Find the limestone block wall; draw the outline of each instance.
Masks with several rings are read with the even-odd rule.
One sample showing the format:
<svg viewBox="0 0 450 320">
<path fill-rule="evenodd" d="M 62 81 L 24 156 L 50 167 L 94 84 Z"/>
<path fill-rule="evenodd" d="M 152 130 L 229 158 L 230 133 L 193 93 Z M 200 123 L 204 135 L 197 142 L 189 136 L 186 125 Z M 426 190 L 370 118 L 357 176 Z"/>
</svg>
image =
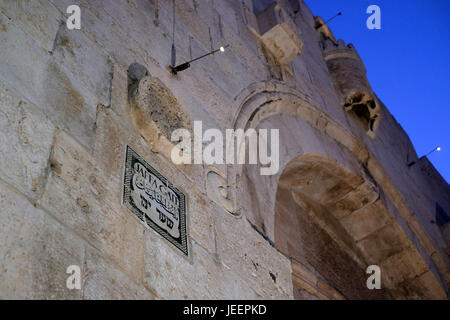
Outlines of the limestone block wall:
<svg viewBox="0 0 450 320">
<path fill-rule="evenodd" d="M 420 262 L 417 273 L 404 276 L 422 281 L 417 290 L 404 285 L 396 297 L 445 298 L 448 291 L 448 242 L 434 222 L 436 201 L 450 213 L 449 186 L 427 161 L 408 169 L 407 160 L 418 158 L 408 137 L 386 108 L 381 103 L 381 120 L 375 137 L 369 137 L 342 106 L 340 94 L 324 58 L 313 15 L 303 2 L 277 1 L 294 23 L 303 45 L 301 54 L 290 63 L 289 70 L 280 69 L 275 74 L 261 44 L 250 29 L 258 29 L 252 0 L 177 0 L 175 38 L 177 62 L 181 63 L 225 44 L 231 45 L 225 54 L 216 54 L 192 64 L 191 68 L 174 77 L 168 70 L 172 40 L 172 0 L 101 1 L 97 0 L 0 0 L 0 298 L 53 299 L 259 299 L 294 299 L 291 259 L 275 244 L 275 208 L 278 180 L 285 166 L 294 158 L 309 153 L 319 154 L 330 158 L 376 186 L 396 233 Z M 241 213 L 236 214 L 211 192 L 208 167 L 201 165 L 175 166 L 168 157 L 169 142 L 166 135 L 175 123 L 189 128 L 193 121 L 202 121 L 204 128 L 232 129 L 239 117 L 258 104 L 254 100 L 267 102 L 274 97 L 280 98 L 280 104 L 270 106 L 273 114 L 255 117 L 255 127 L 289 128 L 280 141 L 282 158 L 278 175 L 266 180 L 255 174 L 257 168 L 247 167 L 239 177 L 239 197 L 230 190 Z M 122 203 L 123 171 L 127 144 L 188 196 L 189 257 L 185 257 L 157 233 L 141 224 Z M 129 67 L 137 62 L 147 71 L 138 89 L 151 91 L 141 96 L 138 105 L 150 108 L 145 115 L 134 113 L 130 93 Z M 151 115 L 153 97 L 162 91 L 171 99 L 163 102 L 173 107 L 178 120 L 170 123 L 166 114 Z M 82 10 L 82 30 L 68 30 L 65 25 L 67 6 L 77 4 Z M 82 290 L 68 290 L 66 268 L 71 265 L 79 265 L 83 272 Z M 234 182 L 233 170 L 216 167 L 220 179 Z M 300 119 L 293 123 L 292 114 Z M 409 295 L 404 290 L 421 294 Z"/>
</svg>

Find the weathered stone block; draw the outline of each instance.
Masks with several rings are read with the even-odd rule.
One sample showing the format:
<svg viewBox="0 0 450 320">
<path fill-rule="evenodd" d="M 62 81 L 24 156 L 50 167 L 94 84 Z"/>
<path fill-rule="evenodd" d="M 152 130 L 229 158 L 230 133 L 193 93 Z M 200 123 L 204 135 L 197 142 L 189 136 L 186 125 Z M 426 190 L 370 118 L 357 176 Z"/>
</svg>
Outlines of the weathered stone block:
<svg viewBox="0 0 450 320">
<path fill-rule="evenodd" d="M 97 250 L 89 246 L 86 252 L 86 259 L 84 275 L 83 299 L 102 300 L 132 300 L 136 299 L 141 300 L 152 300 L 156 298 L 155 294 L 143 286 L 142 282 L 137 283 L 118 268 L 113 262 L 108 260 Z"/>
<path fill-rule="evenodd" d="M 18 26 L 44 50 L 49 52 L 53 52 L 56 35 L 59 27 L 63 21 L 63 17 L 60 11 L 59 11 L 47 0 L 20 1 L 12 0 L 5 0 L 0 2 L 0 9 Z"/>
<path fill-rule="evenodd" d="M 355 240 L 358 241 L 382 228 L 384 226 L 390 221 L 385 205 L 380 201 L 374 203 L 366 206 L 359 210 L 354 212 L 350 215 L 342 219 L 341 222 L 344 227 Z"/>
<path fill-rule="evenodd" d="M 40 108 L 49 118 L 68 130 L 84 145 L 89 146 L 92 142 L 94 131 L 96 106 L 100 102 L 93 94 L 82 85 L 77 77 L 63 70 L 63 66 L 56 64 L 50 55 L 39 47 L 19 29 L 9 21 L 7 17 L 0 13 L 0 23 L 6 26 L 9 32 L 0 32 L 0 40 L 4 49 L 0 55 L 0 78 L 11 85 L 26 98 Z"/>
<path fill-rule="evenodd" d="M 51 160 L 51 171 L 45 191 L 40 201 L 41 205 L 71 228 L 75 232 L 81 235 L 93 246 L 100 249 L 113 260 L 131 277 L 136 281 L 142 280 L 143 276 L 144 248 L 143 235 L 144 227 L 121 204 L 121 180 L 104 179 L 103 173 L 98 167 L 91 155 L 72 138 L 63 132 L 58 132 Z"/>
<path fill-rule="evenodd" d="M 10 189 L 7 185 L 0 183 L 0 254 L 2 258 L 0 264 L 0 296 L 4 299 L 81 299 L 81 290 L 67 290 L 66 281 L 69 276 L 66 272 L 67 268 L 72 265 L 83 266 L 85 242 L 70 230 L 42 210 L 33 206 L 26 198 Z"/>
<path fill-rule="evenodd" d="M 145 75 L 139 79 L 133 79 L 134 82 L 130 83 L 128 88 L 129 94 L 129 111 L 136 127 L 151 147 L 153 151 L 164 154 L 166 158 L 170 159 L 172 149 L 175 145 L 171 141 L 172 134 L 175 130 L 182 129 L 188 130 L 192 132 L 191 120 L 175 97 L 171 92 L 159 79 L 150 77 Z"/>
<path fill-rule="evenodd" d="M 414 278 L 422 274 L 427 271 L 427 266 L 422 258 L 415 248 L 410 248 L 404 250 L 401 252 L 386 259 L 385 261 L 381 262 L 380 267 L 382 271 L 382 275 L 383 281 L 388 287 L 393 288 L 401 282 Z"/>
<path fill-rule="evenodd" d="M 188 218 L 190 235 L 195 241 L 209 252 L 214 254 L 216 251 L 216 241 L 215 236 L 214 215 L 221 210 L 204 195 L 200 194 L 194 189 L 190 189 L 188 195 L 189 195 Z"/>
<path fill-rule="evenodd" d="M 64 25 L 61 27 L 55 40 L 55 48 L 52 56 L 56 64 L 62 69 L 70 74 L 70 78 L 75 80 L 73 86 L 82 93 L 86 91 L 91 92 L 97 101 L 96 105 L 90 105 L 89 109 L 91 117 L 95 119 L 95 113 L 98 103 L 108 107 L 111 103 L 111 92 L 112 64 L 110 59 L 98 43 L 92 41 L 81 31 L 70 30 Z"/>
<path fill-rule="evenodd" d="M 38 195 L 45 183 L 48 172 L 49 158 L 55 127 L 45 115 L 34 105 L 8 86 L 4 82 L 0 81 L 0 161 L 2 164 L 0 167 L 1 178 L 24 193 L 28 198 L 34 198 Z"/>
<path fill-rule="evenodd" d="M 280 63 L 284 64 L 288 64 L 297 57 L 301 53 L 302 45 L 301 41 L 297 37 L 287 24 L 283 23 L 284 24 L 277 25 L 267 32 L 262 36 L 262 41 Z"/>
<path fill-rule="evenodd" d="M 273 55 L 278 62 L 284 65 L 287 65 L 293 61 L 297 56 L 301 54 L 303 43 L 299 38 L 293 23 L 285 12 L 278 4 L 275 3 L 268 7 L 257 15 L 260 37 L 255 30 L 255 36 L 257 36 L 264 45 Z"/>
<path fill-rule="evenodd" d="M 341 219 L 349 215 L 365 206 L 370 204 L 377 200 L 379 196 L 378 190 L 376 188 L 371 182 L 366 181 L 355 189 L 336 202 L 330 205 L 332 209 L 331 212 L 336 218 Z"/>
<path fill-rule="evenodd" d="M 397 227 L 392 225 L 388 225 L 377 232 L 372 234 L 358 242 L 358 246 L 362 251 L 367 261 L 372 264 L 379 264 L 387 258 L 402 251 L 405 247 L 405 244 L 397 231 Z"/>
<path fill-rule="evenodd" d="M 168 299 L 255 299 L 259 297 L 244 281 L 226 268 L 217 260 L 215 256 L 210 254 L 193 241 L 190 250 L 190 256 L 189 260 L 175 250 L 161 237 L 152 230 L 146 231 L 146 275 L 145 282 L 147 286 L 153 288 L 157 294 Z"/>
<path fill-rule="evenodd" d="M 446 292 L 442 288 L 440 284 L 436 279 L 432 271 L 428 271 L 415 279 L 406 281 L 397 289 L 406 299 L 415 300 L 447 300 L 448 298 Z"/>
<path fill-rule="evenodd" d="M 244 279 L 256 292 L 262 296 L 273 299 L 285 299 L 292 298 L 293 292 L 292 287 L 291 270 L 290 261 L 273 247 L 259 234 L 252 228 L 246 219 L 239 219 L 225 212 L 221 212 L 216 215 L 217 240 L 219 257 L 225 266 Z"/>
</svg>

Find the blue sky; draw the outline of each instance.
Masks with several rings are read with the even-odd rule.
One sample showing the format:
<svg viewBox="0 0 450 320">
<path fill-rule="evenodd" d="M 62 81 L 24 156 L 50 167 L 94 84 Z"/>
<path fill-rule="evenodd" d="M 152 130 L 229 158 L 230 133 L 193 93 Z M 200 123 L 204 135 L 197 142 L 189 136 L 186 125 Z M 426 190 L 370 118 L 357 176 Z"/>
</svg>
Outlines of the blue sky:
<svg viewBox="0 0 450 320">
<path fill-rule="evenodd" d="M 441 152 L 436 152 L 428 157 L 448 183 L 450 179 L 450 55 L 450 0 L 322 0 L 304 0 L 315 15 L 320 15 L 325 21 L 341 11 L 343 15 L 331 21 L 329 25 L 336 38 L 342 38 L 348 43 L 353 43 L 367 67 L 368 77 L 373 89 L 410 137 L 420 157 L 439 145 L 443 148 Z M 369 30 L 366 26 L 366 21 L 369 16 L 365 10 L 371 5 L 378 5 L 381 10 L 381 30 Z"/>
</svg>

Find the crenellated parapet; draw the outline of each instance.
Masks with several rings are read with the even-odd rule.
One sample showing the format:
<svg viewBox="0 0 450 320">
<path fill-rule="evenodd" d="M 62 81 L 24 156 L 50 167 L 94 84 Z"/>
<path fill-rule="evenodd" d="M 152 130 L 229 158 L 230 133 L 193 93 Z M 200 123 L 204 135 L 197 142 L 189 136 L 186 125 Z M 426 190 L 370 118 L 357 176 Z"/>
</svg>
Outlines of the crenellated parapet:
<svg viewBox="0 0 450 320">
<path fill-rule="evenodd" d="M 323 55 L 326 62 L 336 88 L 340 96 L 340 101 L 345 110 L 351 114 L 362 128 L 371 138 L 375 137 L 376 131 L 379 125 L 381 111 L 380 104 L 370 85 L 366 75 L 366 69 L 364 64 L 356 50 L 352 44 L 347 45 L 341 38 L 337 43 L 328 38 L 322 41 L 323 51 Z"/>
<path fill-rule="evenodd" d="M 352 44 L 346 44 L 344 40 L 340 39 L 336 42 L 329 38 L 328 38 L 323 41 L 323 56 L 327 62 L 334 59 L 345 58 L 349 58 L 359 62 L 361 64 L 361 68 L 366 74 L 366 69 L 364 64 L 358 53 Z"/>
</svg>

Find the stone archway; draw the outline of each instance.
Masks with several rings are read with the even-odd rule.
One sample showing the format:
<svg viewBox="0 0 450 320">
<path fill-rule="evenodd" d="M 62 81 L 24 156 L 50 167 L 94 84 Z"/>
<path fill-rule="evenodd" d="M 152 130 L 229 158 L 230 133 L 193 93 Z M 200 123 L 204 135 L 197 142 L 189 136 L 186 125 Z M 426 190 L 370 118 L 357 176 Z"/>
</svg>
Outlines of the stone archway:
<svg viewBox="0 0 450 320">
<path fill-rule="evenodd" d="M 366 187 L 371 187 L 363 181 L 359 187 L 349 192 L 348 199 L 335 203 L 337 212 L 343 211 L 342 223 L 347 222 L 345 230 L 353 237 L 353 241 L 362 253 L 368 265 L 377 264 L 384 269 L 384 281 L 394 297 L 425 298 L 446 298 L 445 283 L 450 277 L 445 259 L 420 225 L 408 204 L 375 158 L 361 141 L 357 138 L 343 125 L 327 114 L 308 97 L 296 90 L 276 81 L 262 81 L 251 85 L 240 93 L 235 99 L 237 110 L 230 126 L 234 129 L 258 128 L 263 121 L 282 115 L 298 119 L 320 133 L 320 144 L 325 143 L 328 148 L 337 147 L 346 154 L 345 158 L 361 163 L 362 167 L 354 171 L 360 175 L 369 176 L 371 181 L 381 189 L 378 200 L 358 209 L 346 207 L 351 204 L 351 199 L 358 198 Z M 216 167 L 207 169 L 207 189 L 211 191 L 211 199 L 237 218 L 242 218 L 244 213 L 248 220 L 248 212 L 242 206 L 248 199 L 248 192 L 244 192 L 251 185 L 245 184 L 246 166 L 238 165 L 229 165 L 221 168 Z M 274 243 L 274 215 L 260 225 L 250 221 L 259 232 L 270 242 Z M 365 225 L 365 221 L 387 217 L 388 221 L 375 232 Z M 258 181 L 259 184 L 267 182 L 270 187 L 277 186 L 276 178 L 269 181 Z M 273 194 L 276 192 L 272 189 L 265 194 Z M 312 139 L 318 138 L 316 134 L 311 134 Z M 436 265 L 440 273 L 436 272 Z M 298 154 L 308 153 L 303 151 Z"/>
<path fill-rule="evenodd" d="M 299 299 L 384 299 L 392 297 L 386 289 L 373 291 L 367 289 L 365 271 L 368 266 L 364 254 L 349 231 L 350 223 L 342 219 L 350 214 L 378 200 L 378 193 L 375 187 L 337 163 L 318 155 L 307 154 L 297 157 L 288 163 L 279 180 L 275 208 L 275 247 L 292 261 L 294 298 Z M 367 221 L 360 227 L 366 233 L 380 229 L 388 219 L 387 215 L 383 218 Z"/>
<path fill-rule="evenodd" d="M 371 182 L 360 177 L 340 164 L 323 156 L 311 154 L 304 154 L 293 159 L 286 166 L 279 179 L 275 208 L 274 230 L 275 247 L 292 261 L 294 294 L 295 298 L 341 299 L 378 299 L 391 298 L 426 299 L 442 297 L 439 290 L 434 291 L 431 282 L 424 280 L 431 275 L 425 262 L 406 236 L 388 210 L 375 185 Z M 366 285 L 366 270 L 369 265 L 379 265 L 382 271 L 382 290 L 369 290 Z"/>
</svg>

